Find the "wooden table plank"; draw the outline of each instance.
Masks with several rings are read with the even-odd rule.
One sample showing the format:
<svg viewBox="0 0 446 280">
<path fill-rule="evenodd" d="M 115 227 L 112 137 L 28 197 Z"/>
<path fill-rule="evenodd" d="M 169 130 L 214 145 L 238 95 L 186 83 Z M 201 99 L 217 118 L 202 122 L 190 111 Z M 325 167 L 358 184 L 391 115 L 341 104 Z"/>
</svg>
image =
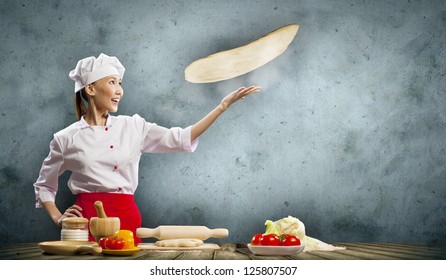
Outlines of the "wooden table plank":
<svg viewBox="0 0 446 280">
<path fill-rule="evenodd" d="M 358 251 L 371 254 L 385 256 L 395 259 L 407 260 L 422 259 L 428 259 L 430 258 L 424 256 L 418 255 L 414 253 L 408 252 L 400 252 L 391 250 L 376 246 L 375 247 L 371 246 L 364 245 L 358 244 L 344 243 L 343 246 L 346 246 L 348 251 L 349 250 Z"/>
<path fill-rule="evenodd" d="M 355 244 L 367 246 L 372 246 L 394 250 L 402 250 L 414 252 L 428 256 L 430 255 L 435 256 L 441 256 L 446 257 L 446 247 L 429 247 L 421 245 L 415 245 L 397 244 L 375 243 L 372 244 L 368 243 L 353 243 L 351 244 Z"/>
<path fill-rule="evenodd" d="M 303 252 L 298 254 L 290 256 L 289 257 L 290 259 L 297 260 L 324 260 L 326 259 L 322 257 L 314 254 L 312 254 L 309 252 Z"/>
<path fill-rule="evenodd" d="M 325 251 L 317 251 L 303 252 L 299 254 L 291 256 L 261 256 L 252 254 L 246 246 L 246 243 L 229 244 L 220 244 L 221 250 L 213 251 L 164 251 L 142 250 L 131 256 L 125 256 L 93 255 L 89 254 L 77 255 L 52 255 L 44 253 L 39 249 L 37 243 L 26 243 L 22 244 L 0 245 L 0 259 L 19 260 L 58 260 L 62 259 L 77 260 L 92 260 L 96 259 L 111 260 L 202 260 L 314 260 L 356 260 L 360 259 L 369 260 L 419 260 L 446 259 L 446 248 L 439 247 L 409 244 L 381 243 L 332 243 L 336 246 L 346 246 L 347 250 Z"/>
<path fill-rule="evenodd" d="M 65 256 L 61 255 L 56 255 L 42 254 L 42 255 L 39 259 L 39 257 L 34 258 L 37 260 L 47 260 L 45 259 L 52 260 L 98 260 L 103 259 L 103 255 L 99 254 L 99 255 L 88 254 L 76 255 Z"/>
<path fill-rule="evenodd" d="M 324 259 L 331 260 L 355 260 L 362 259 L 356 256 L 345 254 L 339 253 L 342 251 L 347 251 L 345 250 L 337 250 L 335 251 L 313 251 L 307 252 L 308 254 L 320 257 Z"/>
<path fill-rule="evenodd" d="M 361 260 L 394 260 L 394 258 L 388 256 L 366 252 L 355 251 L 347 249 L 345 250 L 340 250 L 339 249 L 338 254 L 340 254 L 357 258 Z"/>
<path fill-rule="evenodd" d="M 204 251 L 200 250 L 195 250 L 197 251 L 185 251 L 174 259 L 177 260 L 212 260 L 214 257 L 214 251 L 210 251 L 208 250 Z"/>
<path fill-rule="evenodd" d="M 4 246 L 0 247 L 0 254 L 4 253 L 5 252 L 15 252 L 18 250 L 36 249 L 38 249 L 37 243 L 27 243 L 25 244 L 21 244 L 8 246 Z"/>
<path fill-rule="evenodd" d="M 357 242 L 359 243 L 354 242 L 356 243 L 348 243 L 351 244 L 365 244 L 381 246 L 389 247 L 404 248 L 423 249 L 425 249 L 435 251 L 439 251 L 441 252 L 446 251 L 446 246 L 438 246 L 422 244 L 414 244 L 394 243 L 365 243 Z"/>
<path fill-rule="evenodd" d="M 237 249 L 236 244 L 230 243 L 226 244 L 223 244 L 220 246 L 222 249 L 215 252 L 214 256 L 214 260 L 250 260 L 251 258 L 245 254 L 238 252 Z"/>
<path fill-rule="evenodd" d="M 432 248 L 424 246 L 399 246 L 391 244 L 359 243 L 350 243 L 346 246 L 356 246 L 380 250 L 386 252 L 396 252 L 406 254 L 423 257 L 428 257 L 445 255 L 446 251 L 440 248 Z"/>
<path fill-rule="evenodd" d="M 38 244 L 25 244 L 21 247 L 15 246 L 10 246 L 1 248 L 0 251 L 0 259 L 9 259 L 13 260 L 26 259 L 34 256 L 38 256 L 42 253 L 40 249 L 37 245 Z"/>
<path fill-rule="evenodd" d="M 143 251 L 141 255 L 136 257 L 135 259 L 142 260 L 171 260 L 176 259 L 180 254 L 181 256 L 182 252 L 176 251 L 165 251 L 141 250 Z"/>
<path fill-rule="evenodd" d="M 389 246 L 386 244 L 366 244 L 363 243 L 359 244 L 351 244 L 354 245 L 358 245 L 363 247 L 368 248 L 376 249 L 384 251 L 395 252 L 411 255 L 417 256 L 417 257 L 430 259 L 435 258 L 439 258 L 446 256 L 446 251 L 436 250 L 426 250 L 426 248 L 421 246 L 416 247 L 410 246 L 412 247 L 400 246 Z"/>
</svg>

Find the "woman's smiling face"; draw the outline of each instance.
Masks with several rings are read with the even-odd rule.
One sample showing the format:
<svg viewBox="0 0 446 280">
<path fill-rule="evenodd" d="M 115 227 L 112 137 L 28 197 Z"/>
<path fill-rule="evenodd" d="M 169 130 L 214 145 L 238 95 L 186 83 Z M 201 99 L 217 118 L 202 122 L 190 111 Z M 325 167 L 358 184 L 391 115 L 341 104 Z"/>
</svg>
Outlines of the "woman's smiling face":
<svg viewBox="0 0 446 280">
<path fill-rule="evenodd" d="M 97 110 L 100 111 L 116 112 L 118 109 L 118 105 L 120 101 L 124 94 L 123 88 L 121 86 L 121 78 L 117 75 L 111 75 L 113 76 L 108 76 L 96 81 L 88 86 L 90 87 L 90 95 L 94 102 L 94 104 Z"/>
</svg>

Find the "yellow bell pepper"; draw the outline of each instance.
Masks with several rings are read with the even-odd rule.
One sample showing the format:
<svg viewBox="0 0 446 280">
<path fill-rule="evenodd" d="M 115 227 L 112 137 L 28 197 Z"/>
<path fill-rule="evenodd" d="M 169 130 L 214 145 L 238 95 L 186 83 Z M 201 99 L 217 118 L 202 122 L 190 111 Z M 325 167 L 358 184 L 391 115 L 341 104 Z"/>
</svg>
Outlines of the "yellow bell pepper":
<svg viewBox="0 0 446 280">
<path fill-rule="evenodd" d="M 114 235 L 125 240 L 124 241 L 125 244 L 123 249 L 132 249 L 135 247 L 134 240 L 134 236 L 132 231 L 128 230 L 117 230 Z"/>
</svg>

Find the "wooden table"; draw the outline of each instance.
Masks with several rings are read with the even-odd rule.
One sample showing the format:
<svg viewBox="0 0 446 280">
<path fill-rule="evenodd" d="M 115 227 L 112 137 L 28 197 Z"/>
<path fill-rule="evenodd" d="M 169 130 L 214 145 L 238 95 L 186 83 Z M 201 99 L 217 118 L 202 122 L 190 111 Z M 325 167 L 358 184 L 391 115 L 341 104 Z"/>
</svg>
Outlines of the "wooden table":
<svg viewBox="0 0 446 280">
<path fill-rule="evenodd" d="M 299 254 L 291 256 L 260 256 L 252 254 L 246 246 L 246 243 L 241 243 L 219 244 L 222 249 L 215 251 L 175 251 L 165 252 L 142 250 L 131 256 L 122 256 L 94 255 L 89 254 L 68 256 L 64 255 L 51 255 L 42 253 L 36 243 L 19 244 L 0 245 L 0 259 L 5 260 L 78 260 L 101 259 L 119 259 L 142 260 L 431 260 L 446 259 L 446 247 L 404 244 L 382 243 L 332 243 L 333 245 L 346 247 L 346 250 L 342 250 L 330 252 L 326 251 L 319 251 L 303 252 Z"/>
</svg>

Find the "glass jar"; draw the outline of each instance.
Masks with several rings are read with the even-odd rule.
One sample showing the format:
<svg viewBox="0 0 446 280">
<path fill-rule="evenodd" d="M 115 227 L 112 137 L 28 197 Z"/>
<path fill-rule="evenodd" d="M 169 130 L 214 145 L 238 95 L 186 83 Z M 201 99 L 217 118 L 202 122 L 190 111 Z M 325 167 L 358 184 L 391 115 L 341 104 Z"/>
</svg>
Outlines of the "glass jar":
<svg viewBox="0 0 446 280">
<path fill-rule="evenodd" d="M 61 240 L 66 241 L 88 241 L 88 233 L 89 235 L 88 226 L 88 219 L 84 218 L 76 217 L 72 217 L 74 218 L 66 218 L 62 220 Z"/>
</svg>

